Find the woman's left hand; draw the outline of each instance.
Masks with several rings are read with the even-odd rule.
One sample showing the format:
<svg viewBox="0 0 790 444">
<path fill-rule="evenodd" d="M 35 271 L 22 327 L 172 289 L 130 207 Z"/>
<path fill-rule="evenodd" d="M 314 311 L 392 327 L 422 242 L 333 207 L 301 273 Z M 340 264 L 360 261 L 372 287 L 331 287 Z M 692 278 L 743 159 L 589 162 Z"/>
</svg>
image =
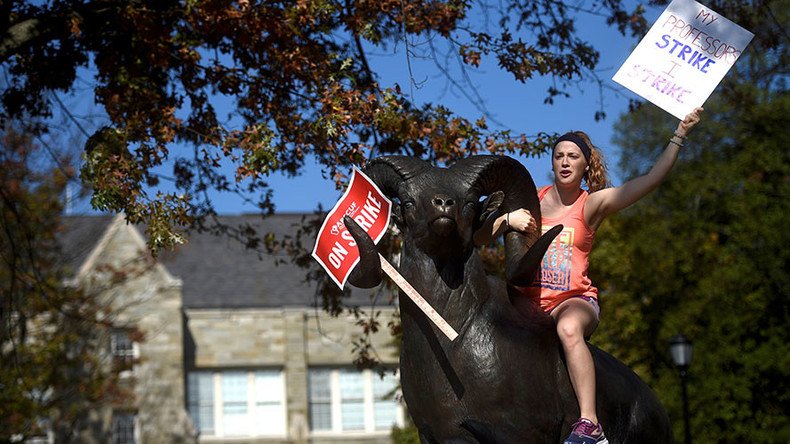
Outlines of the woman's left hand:
<svg viewBox="0 0 790 444">
<path fill-rule="evenodd" d="M 535 219 L 528 210 L 522 208 L 506 214 L 507 224 L 509 228 L 526 234 L 537 231 L 537 225 Z"/>
<path fill-rule="evenodd" d="M 685 118 L 679 123 L 677 128 L 674 133 L 680 137 L 686 137 L 693 127 L 701 120 L 700 115 L 703 110 L 703 107 L 696 107 L 691 113 L 687 114 Z"/>
</svg>

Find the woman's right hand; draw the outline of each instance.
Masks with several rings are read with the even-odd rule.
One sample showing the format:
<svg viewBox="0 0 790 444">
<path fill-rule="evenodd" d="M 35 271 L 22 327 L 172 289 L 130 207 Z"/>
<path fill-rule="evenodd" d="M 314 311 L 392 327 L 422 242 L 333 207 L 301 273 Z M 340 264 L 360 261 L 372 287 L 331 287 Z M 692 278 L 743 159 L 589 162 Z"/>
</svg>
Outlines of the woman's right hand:
<svg viewBox="0 0 790 444">
<path fill-rule="evenodd" d="M 537 231 L 537 225 L 535 219 L 528 210 L 522 208 L 514 211 L 506 215 L 506 222 L 510 229 L 527 234 Z"/>
<path fill-rule="evenodd" d="M 674 134 L 682 138 L 685 138 L 691 130 L 701 119 L 700 114 L 704 111 L 702 107 L 697 107 L 688 114 L 685 117 L 678 125 Z"/>
</svg>

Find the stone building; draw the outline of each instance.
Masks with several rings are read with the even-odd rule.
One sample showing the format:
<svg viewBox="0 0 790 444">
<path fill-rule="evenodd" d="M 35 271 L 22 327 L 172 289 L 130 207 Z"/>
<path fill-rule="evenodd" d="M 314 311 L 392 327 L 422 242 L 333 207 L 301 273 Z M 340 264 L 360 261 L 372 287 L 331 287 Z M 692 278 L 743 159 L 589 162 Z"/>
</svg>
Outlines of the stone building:
<svg viewBox="0 0 790 444">
<path fill-rule="evenodd" d="M 237 240 L 205 233 L 190 234 L 189 242 L 153 261 L 145 253 L 145 240 L 139 229 L 126 223 L 121 216 L 69 216 L 61 240 L 76 282 L 95 289 L 113 305 L 118 328 L 110 333 L 109 351 L 115 359 L 134 359 L 135 365 L 123 376 L 134 389 L 133 405 L 111 406 L 99 414 L 105 435 L 84 441 L 131 443 L 387 443 L 392 426 L 404 424 L 404 409 L 392 396 L 398 384 L 391 372 L 382 377 L 369 370 L 360 371 L 351 365 L 353 343 L 363 333 L 350 316 L 330 317 L 317 305 L 315 288 L 303 282 L 304 272 L 278 256 L 247 250 Z M 223 222 L 233 227 L 248 223 L 278 235 L 293 233 L 302 219 L 302 215 L 276 215 L 262 220 L 256 216 L 222 216 Z M 394 370 L 398 362 L 386 327 L 373 338 L 378 357 Z M 376 293 L 356 290 L 348 302 L 370 310 Z M 110 275 L 119 270 L 127 271 L 127 278 L 117 285 L 106 285 Z M 384 325 L 392 317 L 394 309 L 385 303 L 379 308 Z M 135 342 L 132 330 L 142 332 L 143 339 Z"/>
</svg>

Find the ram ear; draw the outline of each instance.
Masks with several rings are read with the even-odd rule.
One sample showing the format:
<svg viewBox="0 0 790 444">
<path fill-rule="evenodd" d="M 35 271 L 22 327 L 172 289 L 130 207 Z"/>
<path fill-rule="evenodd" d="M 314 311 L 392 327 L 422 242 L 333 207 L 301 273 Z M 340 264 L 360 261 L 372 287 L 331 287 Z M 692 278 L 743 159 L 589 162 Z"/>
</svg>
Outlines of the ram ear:
<svg viewBox="0 0 790 444">
<path fill-rule="evenodd" d="M 498 210 L 504 199 L 504 192 L 500 191 L 496 191 L 487 196 L 481 204 L 481 211 L 479 219 L 479 222 L 482 223 L 494 212 Z"/>
</svg>

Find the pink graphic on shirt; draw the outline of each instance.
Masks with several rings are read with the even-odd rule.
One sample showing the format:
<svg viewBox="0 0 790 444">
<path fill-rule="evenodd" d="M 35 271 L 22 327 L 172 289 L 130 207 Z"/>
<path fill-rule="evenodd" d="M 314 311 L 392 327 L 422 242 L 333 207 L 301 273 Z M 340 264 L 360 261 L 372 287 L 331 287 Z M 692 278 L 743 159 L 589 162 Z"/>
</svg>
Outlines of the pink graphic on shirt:
<svg viewBox="0 0 790 444">
<path fill-rule="evenodd" d="M 566 291 L 570 289 L 571 279 L 572 249 L 575 232 L 573 227 L 565 227 L 551 244 L 543 258 L 540 274 L 540 281 L 539 286 L 541 287 L 559 291 Z M 544 233 L 553 227 L 545 226 L 543 228 Z"/>
</svg>

